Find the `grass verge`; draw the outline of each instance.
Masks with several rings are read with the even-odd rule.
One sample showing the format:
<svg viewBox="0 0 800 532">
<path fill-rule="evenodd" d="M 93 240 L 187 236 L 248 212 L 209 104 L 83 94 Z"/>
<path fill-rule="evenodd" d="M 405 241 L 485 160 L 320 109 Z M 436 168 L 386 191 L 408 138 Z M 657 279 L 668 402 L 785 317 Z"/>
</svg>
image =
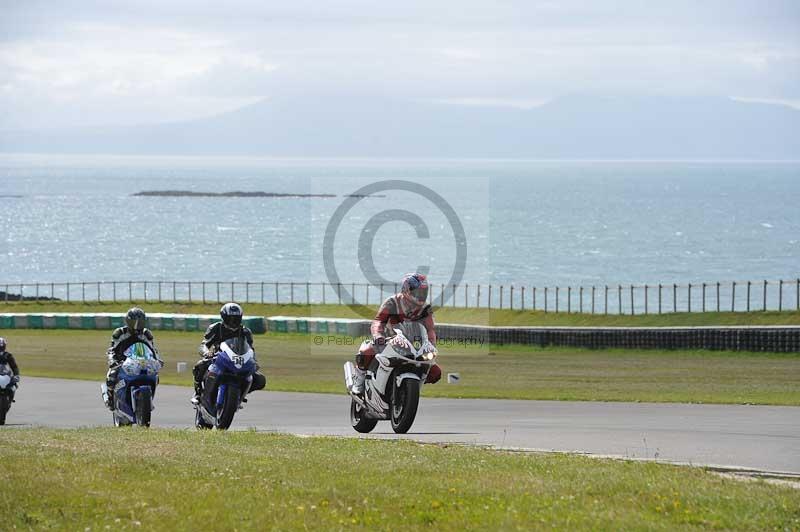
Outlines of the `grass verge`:
<svg viewBox="0 0 800 532">
<path fill-rule="evenodd" d="M 800 528 L 800 490 L 758 482 L 731 481 L 700 469 L 649 463 L 624 462 L 565 455 L 512 454 L 457 446 L 420 445 L 412 442 L 300 437 L 249 432 L 113 429 L 50 430 L 46 429 L 0 430 L 4 459 L 0 480 L 8 496 L 0 498 L 0 514 L 7 529 L 128 530 L 373 529 L 390 530 L 541 529 L 545 528 L 599 530 L 722 528 L 742 530 L 787 530 Z"/>
<path fill-rule="evenodd" d="M 523 310 L 435 308 L 437 322 L 505 326 L 628 326 L 632 327 L 665 326 L 754 325 L 800 325 L 800 312 L 795 311 L 741 312 L 722 312 L 631 315 L 573 314 Z M 277 315 L 352 318 L 370 318 L 375 314 L 377 303 L 373 306 L 320 305 L 260 304 L 247 303 L 245 311 L 250 315 L 267 316 Z M 0 304 L 0 312 L 124 312 L 133 304 L 121 303 L 6 302 Z M 156 303 L 136 302 L 148 312 L 161 312 L 207 314 L 217 314 L 220 304 Z"/>
<path fill-rule="evenodd" d="M 423 394 L 429 397 L 624 401 L 800 405 L 800 355 L 789 353 L 761 353 L 716 351 L 612 350 L 518 346 L 455 346 L 440 346 L 440 364 L 445 372 L 460 372 L 462 379 L 459 385 L 449 385 L 444 382 L 425 387 Z M 343 393 L 342 364 L 353 357 L 359 341 L 345 337 L 269 333 L 255 338 L 257 352 L 271 390 Z M 8 332 L 10 348 L 17 358 L 23 375 L 101 380 L 106 370 L 104 353 L 109 341 L 110 331 L 40 330 L 17 330 Z M 176 373 L 176 362 L 194 363 L 201 334 L 164 331 L 155 335 L 166 362 L 161 378 L 161 383 L 187 385 L 191 384 L 191 373 Z"/>
</svg>

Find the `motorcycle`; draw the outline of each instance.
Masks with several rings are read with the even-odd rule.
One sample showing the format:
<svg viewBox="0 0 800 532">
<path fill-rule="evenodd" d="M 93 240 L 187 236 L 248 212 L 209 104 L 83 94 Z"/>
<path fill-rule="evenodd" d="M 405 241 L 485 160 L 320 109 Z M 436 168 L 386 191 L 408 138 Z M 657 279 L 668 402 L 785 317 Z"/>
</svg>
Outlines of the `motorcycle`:
<svg viewBox="0 0 800 532">
<path fill-rule="evenodd" d="M 16 386 L 16 381 L 13 372 L 8 364 L 0 364 L 0 425 L 4 425 L 6 420 L 6 416 L 11 406 Z"/>
<path fill-rule="evenodd" d="M 137 342 L 126 349 L 124 353 L 125 358 L 121 365 L 118 375 L 118 380 L 113 390 L 109 390 L 105 382 L 101 384 L 101 395 L 105 403 L 112 401 L 114 406 L 112 417 L 114 425 L 118 427 L 133 424 L 144 427 L 150 427 L 151 413 L 154 409 L 153 401 L 159 378 L 159 371 L 162 365 L 149 346 L 142 342 Z"/>
<path fill-rule="evenodd" d="M 394 433 L 406 433 L 411 427 L 417 414 L 420 392 L 431 368 L 436 363 L 437 355 L 436 348 L 429 342 L 426 328 L 419 322 L 404 322 L 394 329 L 395 336 L 390 338 L 382 353 L 376 355 L 367 370 L 363 396 L 352 392 L 356 367 L 349 360 L 344 366 L 345 385 L 351 397 L 350 416 L 351 425 L 357 432 L 368 433 L 372 431 L 379 420 L 390 420 Z"/>
<path fill-rule="evenodd" d="M 246 396 L 250 389 L 256 369 L 255 355 L 252 348 L 242 335 L 224 341 L 205 374 L 203 379 L 199 403 L 195 405 L 195 426 L 200 429 L 215 428 L 225 430 L 230 427 L 236 411 L 243 407 L 242 399 Z"/>
</svg>

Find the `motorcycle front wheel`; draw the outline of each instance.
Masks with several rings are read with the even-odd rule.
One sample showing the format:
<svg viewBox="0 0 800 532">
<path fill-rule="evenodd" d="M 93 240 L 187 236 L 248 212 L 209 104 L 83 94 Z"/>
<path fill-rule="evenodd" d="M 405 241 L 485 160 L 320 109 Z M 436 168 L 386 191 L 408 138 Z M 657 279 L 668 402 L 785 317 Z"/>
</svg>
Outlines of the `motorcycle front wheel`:
<svg viewBox="0 0 800 532">
<path fill-rule="evenodd" d="M 0 395 L 0 425 L 5 425 L 6 419 L 6 414 L 10 407 L 10 397 L 4 394 Z"/>
<path fill-rule="evenodd" d="M 150 427 L 152 404 L 152 398 L 150 388 L 143 388 L 145 389 L 140 389 L 139 396 L 136 403 L 136 411 L 135 413 L 137 425 L 144 427 Z"/>
<path fill-rule="evenodd" d="M 217 410 L 216 423 L 216 428 L 222 430 L 227 430 L 232 423 L 234 415 L 238 409 L 240 398 L 240 391 L 238 386 L 228 385 L 225 392 L 224 402 L 221 408 Z"/>
<path fill-rule="evenodd" d="M 378 420 L 364 417 L 364 412 L 361 406 L 356 401 L 351 399 L 350 418 L 352 427 L 359 433 L 370 433 L 375 427 Z"/>
<path fill-rule="evenodd" d="M 411 427 L 415 419 L 418 407 L 420 388 L 420 381 L 413 379 L 405 379 L 399 386 L 393 385 L 392 403 L 390 407 L 391 413 L 391 424 L 392 428 L 395 433 L 406 433 Z"/>
</svg>

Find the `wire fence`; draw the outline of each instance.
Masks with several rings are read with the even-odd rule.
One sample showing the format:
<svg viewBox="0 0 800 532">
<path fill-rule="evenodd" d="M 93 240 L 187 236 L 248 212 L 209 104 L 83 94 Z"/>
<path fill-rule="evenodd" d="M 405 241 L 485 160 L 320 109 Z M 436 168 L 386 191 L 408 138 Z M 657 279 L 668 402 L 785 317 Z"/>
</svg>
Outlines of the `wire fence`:
<svg viewBox="0 0 800 532">
<path fill-rule="evenodd" d="M 435 307 L 535 310 L 551 313 L 616 314 L 655 314 L 685 312 L 766 311 L 800 310 L 800 278 L 789 280 L 734 281 L 679 284 L 627 284 L 580 286 L 543 286 L 508 284 L 432 284 L 429 293 L 430 303 Z M 92 282 L 42 283 L 0 283 L 0 301 L 39 301 L 56 300 L 71 303 L 110 302 L 207 303 L 222 303 L 228 301 L 269 304 L 299 304 L 376 305 L 399 290 L 399 284 L 372 285 L 363 283 L 262 282 L 168 281 L 96 281 Z"/>
</svg>

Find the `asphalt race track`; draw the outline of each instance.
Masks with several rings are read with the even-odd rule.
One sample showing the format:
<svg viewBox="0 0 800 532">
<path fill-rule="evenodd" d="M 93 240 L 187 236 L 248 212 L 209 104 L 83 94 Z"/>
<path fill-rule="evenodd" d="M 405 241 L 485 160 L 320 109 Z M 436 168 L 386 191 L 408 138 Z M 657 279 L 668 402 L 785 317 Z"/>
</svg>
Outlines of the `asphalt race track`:
<svg viewBox="0 0 800 532">
<path fill-rule="evenodd" d="M 729 466 L 773 472 L 800 474 L 800 407 L 728 405 L 713 405 L 449 399 L 423 398 L 415 424 L 408 435 L 395 436 L 387 422 L 380 422 L 370 437 L 410 439 L 427 442 L 454 442 L 508 448 L 566 451 L 695 464 Z M 349 426 L 349 399 L 344 395 L 268 392 L 255 392 L 234 420 L 234 429 L 252 428 L 305 435 L 360 436 Z M 19 426 L 77 427 L 111 425 L 111 415 L 103 406 L 99 393 L 100 382 L 25 377 L 3 431 Z M 164 385 L 157 390 L 152 423 L 154 427 L 193 427 L 194 412 L 189 402 L 190 388 Z"/>
</svg>

